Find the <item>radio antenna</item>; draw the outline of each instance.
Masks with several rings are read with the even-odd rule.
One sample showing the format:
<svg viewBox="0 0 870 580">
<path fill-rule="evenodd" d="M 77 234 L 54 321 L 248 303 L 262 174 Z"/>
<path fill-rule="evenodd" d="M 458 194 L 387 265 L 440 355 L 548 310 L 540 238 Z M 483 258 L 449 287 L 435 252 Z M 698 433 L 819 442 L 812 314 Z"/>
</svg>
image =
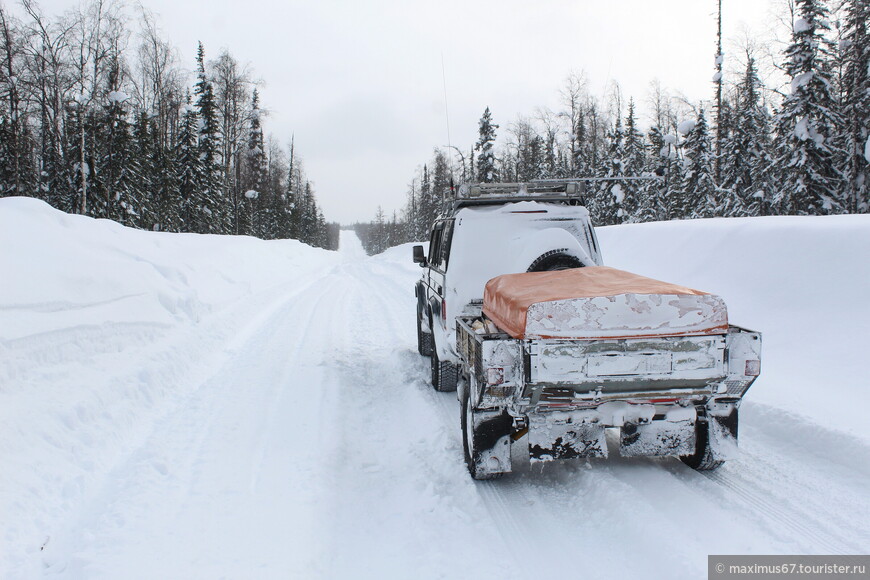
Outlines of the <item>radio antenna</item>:
<svg viewBox="0 0 870 580">
<path fill-rule="evenodd" d="M 445 107 L 445 113 L 448 147 L 453 149 L 450 132 L 449 109 L 447 95 L 446 77 L 443 52 L 441 52 L 442 79 Z M 452 153 L 448 157 L 448 166 L 450 173 L 450 195 L 455 196 L 455 186 L 453 180 L 454 169 L 452 159 Z M 447 192 L 442 193 L 442 204 L 445 200 L 444 198 Z"/>
<path fill-rule="evenodd" d="M 445 108 L 445 113 L 447 132 L 447 136 L 448 146 L 452 148 L 451 136 L 450 133 L 449 110 L 447 96 L 446 77 L 444 59 L 443 52 L 441 53 L 442 75 L 442 79 L 444 96 Z"/>
</svg>

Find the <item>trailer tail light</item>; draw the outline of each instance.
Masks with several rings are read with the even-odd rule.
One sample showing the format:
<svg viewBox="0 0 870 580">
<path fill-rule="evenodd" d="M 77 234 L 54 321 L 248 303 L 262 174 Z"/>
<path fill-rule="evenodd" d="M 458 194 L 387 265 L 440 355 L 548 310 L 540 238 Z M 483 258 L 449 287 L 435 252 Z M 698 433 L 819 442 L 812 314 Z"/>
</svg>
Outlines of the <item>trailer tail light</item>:
<svg viewBox="0 0 870 580">
<path fill-rule="evenodd" d="M 499 385 L 504 383 L 504 368 L 499 368 L 494 367 L 487 369 L 487 385 Z"/>
<path fill-rule="evenodd" d="M 756 377 L 760 375 L 760 360 L 747 360 L 745 364 L 745 369 L 744 376 L 751 376 Z"/>
<path fill-rule="evenodd" d="M 441 306 L 441 313 L 442 321 L 446 322 L 447 318 L 447 311 L 446 300 L 442 299 Z"/>
</svg>

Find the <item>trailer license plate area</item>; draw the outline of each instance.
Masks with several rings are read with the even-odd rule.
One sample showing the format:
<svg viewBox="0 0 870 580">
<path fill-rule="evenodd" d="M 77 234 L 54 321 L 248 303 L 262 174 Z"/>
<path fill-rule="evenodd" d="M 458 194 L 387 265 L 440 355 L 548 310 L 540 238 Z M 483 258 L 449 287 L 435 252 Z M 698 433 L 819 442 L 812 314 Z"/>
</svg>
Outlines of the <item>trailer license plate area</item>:
<svg viewBox="0 0 870 580">
<path fill-rule="evenodd" d="M 672 353 L 619 353 L 616 354 L 590 355 L 587 360 L 587 376 L 594 377 L 607 376 L 663 374 L 672 372 Z"/>
</svg>

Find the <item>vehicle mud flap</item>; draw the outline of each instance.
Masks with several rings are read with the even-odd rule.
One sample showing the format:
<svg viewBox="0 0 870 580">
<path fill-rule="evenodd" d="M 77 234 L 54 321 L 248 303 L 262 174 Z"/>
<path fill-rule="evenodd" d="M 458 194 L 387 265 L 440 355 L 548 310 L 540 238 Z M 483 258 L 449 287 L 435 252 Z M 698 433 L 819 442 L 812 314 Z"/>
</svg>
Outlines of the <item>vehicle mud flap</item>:
<svg viewBox="0 0 870 580">
<path fill-rule="evenodd" d="M 736 458 L 739 452 L 738 447 L 738 406 L 731 403 L 720 403 L 712 402 L 707 405 L 707 415 L 710 451 L 716 460 L 727 460 Z"/>
<path fill-rule="evenodd" d="M 476 477 L 485 479 L 487 475 L 496 475 L 511 472 L 511 436 L 513 428 L 513 418 L 505 411 L 474 411 L 473 416 L 473 445 Z"/>
<path fill-rule="evenodd" d="M 583 422 L 580 416 L 567 412 L 548 412 L 529 415 L 529 449 L 530 457 L 533 462 L 539 462 L 573 458 L 607 457 L 607 448 L 604 427 L 597 424 Z"/>
<path fill-rule="evenodd" d="M 686 455 L 694 452 L 696 443 L 695 430 L 695 418 L 678 421 L 655 420 L 647 424 L 626 423 L 621 429 L 620 448 L 620 455 L 624 457 L 651 456 L 675 456 Z"/>
</svg>

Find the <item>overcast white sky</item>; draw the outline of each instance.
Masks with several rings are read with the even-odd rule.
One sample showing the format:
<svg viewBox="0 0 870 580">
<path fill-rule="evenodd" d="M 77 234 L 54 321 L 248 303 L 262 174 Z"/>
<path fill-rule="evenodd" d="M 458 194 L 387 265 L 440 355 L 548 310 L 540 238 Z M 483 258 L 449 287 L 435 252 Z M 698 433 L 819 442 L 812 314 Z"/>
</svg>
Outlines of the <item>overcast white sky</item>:
<svg viewBox="0 0 870 580">
<path fill-rule="evenodd" d="M 286 144 L 293 133 L 327 220 L 345 223 L 372 219 L 379 204 L 388 213 L 401 207 L 415 168 L 430 158 L 434 146 L 448 145 L 441 60 L 443 55 L 452 144 L 467 150 L 477 138 L 477 121 L 488 105 L 502 132 L 519 114 L 532 115 L 537 107 L 559 108 L 559 91 L 570 71 L 584 71 L 592 93 L 603 96 L 609 81 L 619 81 L 625 97 L 634 96 L 646 116 L 643 104 L 652 79 L 694 101 L 711 99 L 714 68 L 716 0 L 443 0 L 424 2 L 405 0 L 310 1 L 286 0 L 140 0 L 158 16 L 166 37 L 177 47 L 185 67 L 193 69 L 197 41 L 203 41 L 209 59 L 225 46 L 240 62 L 249 62 L 264 83 L 260 99 L 271 115 L 264 121 L 265 129 Z M 724 37 L 767 36 L 774 21 L 771 0 L 724 0 Z M 70 0 L 39 0 L 44 12 L 56 15 L 77 4 Z"/>
</svg>

